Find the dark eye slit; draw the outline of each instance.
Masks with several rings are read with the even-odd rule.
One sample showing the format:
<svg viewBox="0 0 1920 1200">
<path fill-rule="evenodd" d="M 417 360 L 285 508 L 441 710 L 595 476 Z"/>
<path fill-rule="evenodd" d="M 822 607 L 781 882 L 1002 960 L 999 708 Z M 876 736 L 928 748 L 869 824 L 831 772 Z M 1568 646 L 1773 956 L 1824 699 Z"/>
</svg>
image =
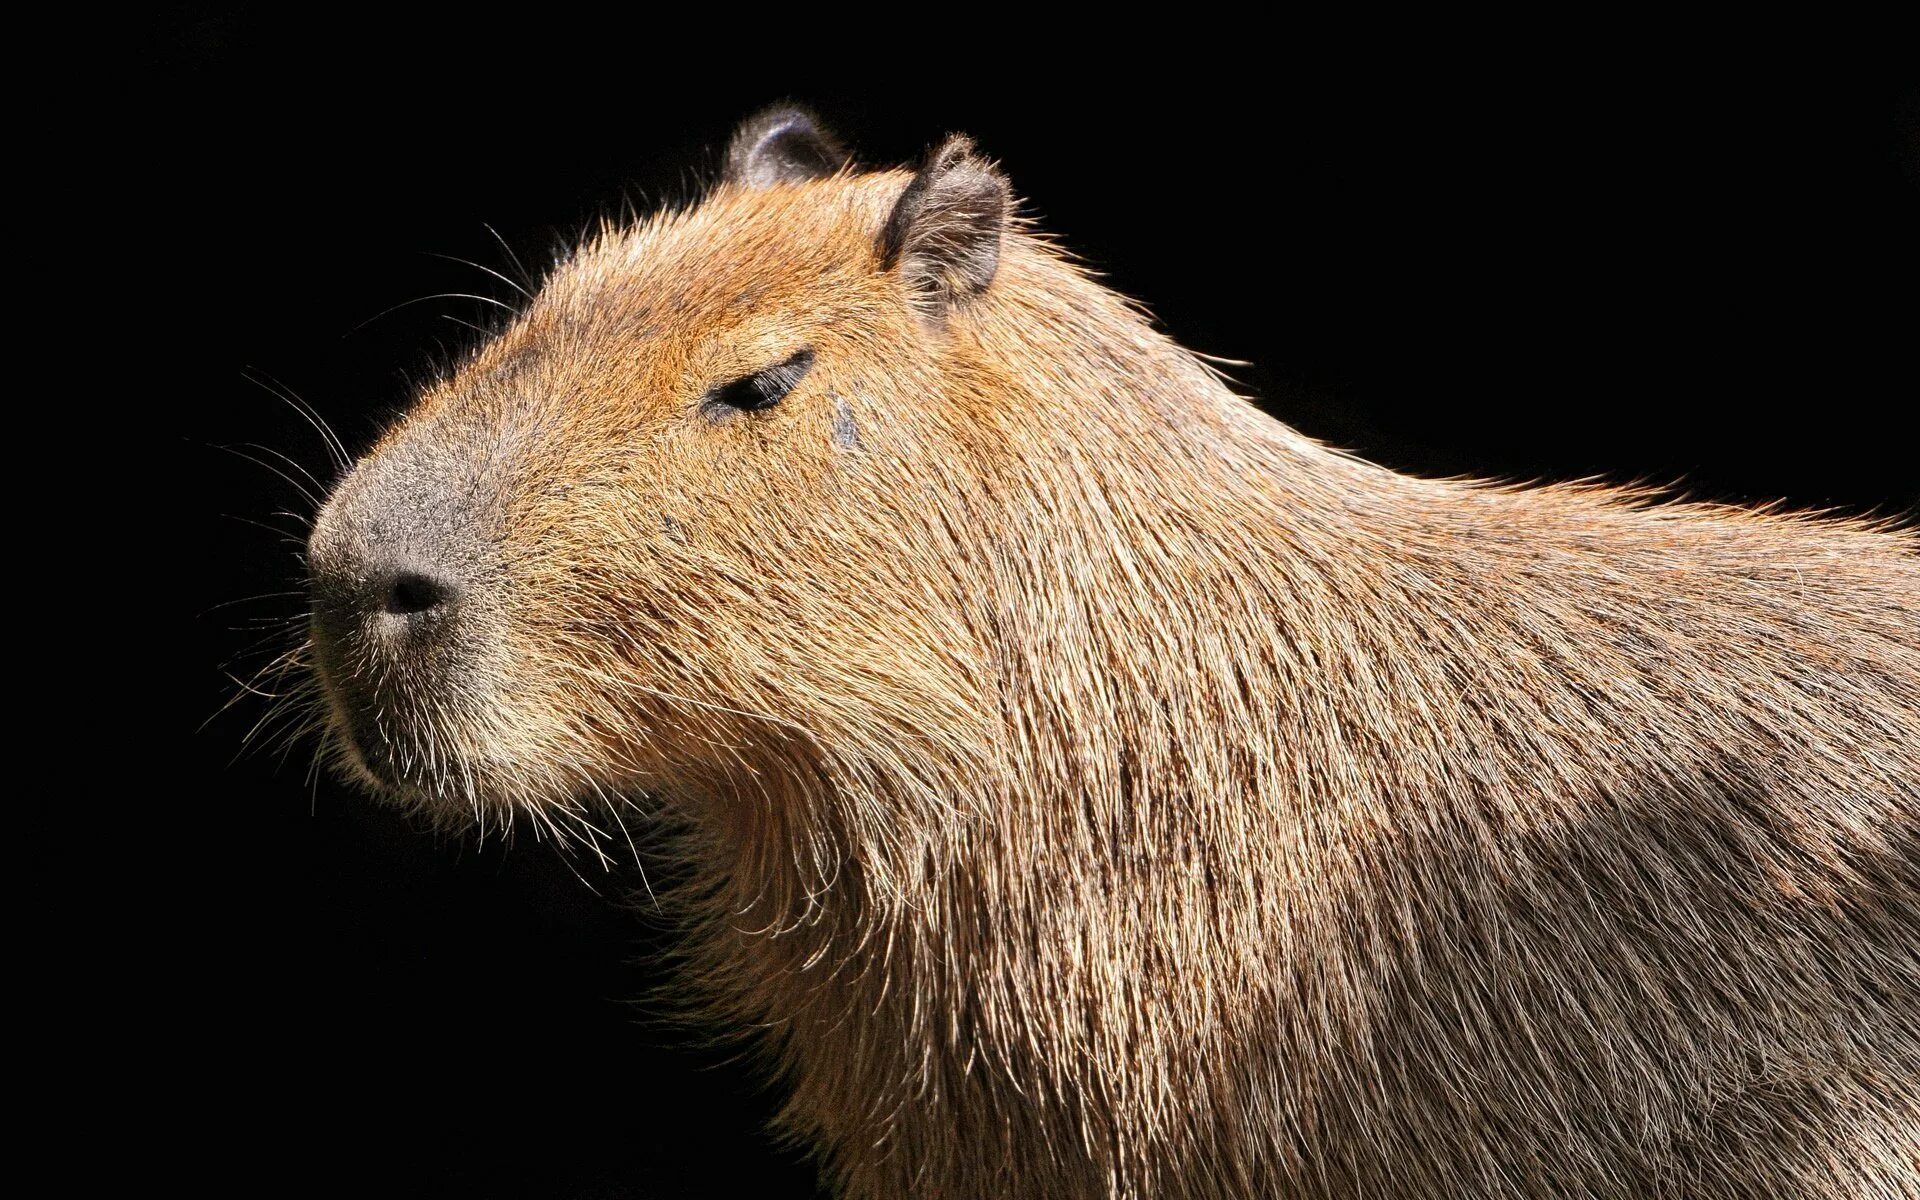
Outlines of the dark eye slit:
<svg viewBox="0 0 1920 1200">
<path fill-rule="evenodd" d="M 757 372 L 710 389 L 701 402 L 709 411 L 731 410 L 756 411 L 773 407 L 795 387 L 812 365 L 815 353 L 810 349 L 802 349 L 784 360 Z"/>
</svg>

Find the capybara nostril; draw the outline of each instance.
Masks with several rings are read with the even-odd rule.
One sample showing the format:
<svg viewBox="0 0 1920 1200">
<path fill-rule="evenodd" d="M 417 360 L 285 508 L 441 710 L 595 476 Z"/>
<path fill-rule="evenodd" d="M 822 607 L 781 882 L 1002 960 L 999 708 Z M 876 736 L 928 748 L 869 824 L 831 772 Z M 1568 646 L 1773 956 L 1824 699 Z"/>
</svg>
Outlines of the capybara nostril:
<svg viewBox="0 0 1920 1200">
<path fill-rule="evenodd" d="M 455 586 L 443 576 L 437 576 L 410 570 L 401 570 L 381 578 L 375 585 L 382 612 L 403 617 L 421 616 L 451 607 L 457 593 Z"/>
</svg>

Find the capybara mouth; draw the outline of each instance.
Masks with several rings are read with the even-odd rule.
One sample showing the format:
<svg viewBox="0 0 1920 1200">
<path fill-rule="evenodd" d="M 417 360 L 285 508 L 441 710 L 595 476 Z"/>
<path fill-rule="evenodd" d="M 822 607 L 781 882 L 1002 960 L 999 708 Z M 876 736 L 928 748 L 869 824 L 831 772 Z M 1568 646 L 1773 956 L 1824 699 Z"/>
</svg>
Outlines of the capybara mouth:
<svg viewBox="0 0 1920 1200">
<path fill-rule="evenodd" d="M 321 680 L 330 711 L 329 729 L 332 742 L 338 750 L 339 765 L 352 777 L 381 793 L 411 792 L 431 782 L 410 771 L 404 758 L 363 703 L 342 695 L 341 689 L 322 672 Z"/>
<path fill-rule="evenodd" d="M 397 766 L 393 752 L 385 739 L 370 731 L 370 726 L 364 721 L 349 718 L 342 722 L 339 737 L 342 748 L 350 756 L 353 766 L 379 788 L 386 790 L 398 789 L 406 783 Z"/>
<path fill-rule="evenodd" d="M 540 744 L 515 737 L 512 712 L 453 693 L 412 694 L 380 682 L 336 674 L 322 652 L 316 674 L 326 711 L 324 760 L 346 782 L 367 791 L 377 799 L 426 816 L 449 829 L 477 824 L 483 832 L 495 824 L 512 825 L 513 813 L 536 810 L 534 819 L 542 824 L 582 814 L 597 794 L 604 795 L 617 781 L 589 777 L 577 764 L 570 770 L 551 765 L 555 758 Z"/>
<path fill-rule="evenodd" d="M 336 770 L 347 780 L 383 800 L 409 808 L 435 810 L 449 816 L 470 814 L 476 804 L 488 802 L 487 772 L 427 730 L 399 744 L 374 719 L 334 700 L 329 737 L 335 752 L 329 756 Z"/>
<path fill-rule="evenodd" d="M 462 775 L 460 762 L 449 739 L 420 719 L 404 698 L 391 696 L 367 680 L 355 678 L 338 668 L 336 654 L 325 638 L 315 638 L 316 674 L 327 711 L 327 738 L 334 766 L 349 780 L 383 796 L 423 803 L 447 788 L 444 782 Z"/>
</svg>

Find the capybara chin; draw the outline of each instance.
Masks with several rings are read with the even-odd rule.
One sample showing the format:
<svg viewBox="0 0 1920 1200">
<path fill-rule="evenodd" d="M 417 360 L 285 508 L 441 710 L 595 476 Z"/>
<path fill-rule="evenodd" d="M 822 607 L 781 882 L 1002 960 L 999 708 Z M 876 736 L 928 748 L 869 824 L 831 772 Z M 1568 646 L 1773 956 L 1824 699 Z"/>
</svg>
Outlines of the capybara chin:
<svg viewBox="0 0 1920 1200">
<path fill-rule="evenodd" d="M 556 270 L 520 316 L 417 402 L 336 489 L 312 532 L 313 650 L 330 715 L 329 753 L 378 793 L 455 822 L 563 822 L 641 794 L 670 815 L 693 960 L 682 982 L 719 1028 L 757 1028 L 790 1094 L 782 1118 L 844 1197 L 1920 1197 L 1920 542 L 1909 527 L 1654 501 L 1596 487 L 1509 488 L 1412 478 L 1335 453 L 1264 416 L 1021 221 L 1000 170 L 956 136 L 911 170 L 863 171 L 801 110 L 780 107 L 746 123 L 702 202 L 599 237 Z"/>
</svg>

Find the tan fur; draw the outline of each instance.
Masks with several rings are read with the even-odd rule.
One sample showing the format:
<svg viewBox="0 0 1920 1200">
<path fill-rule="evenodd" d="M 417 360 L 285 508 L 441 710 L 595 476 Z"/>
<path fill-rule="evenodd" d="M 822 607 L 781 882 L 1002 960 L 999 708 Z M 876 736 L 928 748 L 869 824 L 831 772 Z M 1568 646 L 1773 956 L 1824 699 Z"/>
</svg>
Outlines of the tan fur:
<svg viewBox="0 0 1920 1200">
<path fill-rule="evenodd" d="M 388 714 L 415 765 L 390 795 L 458 819 L 547 819 L 599 797 L 656 796 L 681 832 L 690 981 L 717 1026 L 760 1031 L 792 1094 L 783 1118 L 846 1197 L 1920 1197 L 1920 546 L 1900 528 L 1646 500 L 1592 487 L 1503 488 L 1416 479 L 1338 455 L 1267 418 L 1029 230 L 1009 230 L 988 290 L 931 322 L 883 263 L 876 239 L 909 176 L 896 170 L 752 190 L 724 184 L 695 208 L 604 235 L 559 269 L 519 320 L 420 401 L 335 497 L 384 460 L 470 501 L 498 561 L 483 683 Z M 813 370 L 778 408 L 713 423 L 695 411 L 702 391 L 807 345 Z"/>
</svg>

